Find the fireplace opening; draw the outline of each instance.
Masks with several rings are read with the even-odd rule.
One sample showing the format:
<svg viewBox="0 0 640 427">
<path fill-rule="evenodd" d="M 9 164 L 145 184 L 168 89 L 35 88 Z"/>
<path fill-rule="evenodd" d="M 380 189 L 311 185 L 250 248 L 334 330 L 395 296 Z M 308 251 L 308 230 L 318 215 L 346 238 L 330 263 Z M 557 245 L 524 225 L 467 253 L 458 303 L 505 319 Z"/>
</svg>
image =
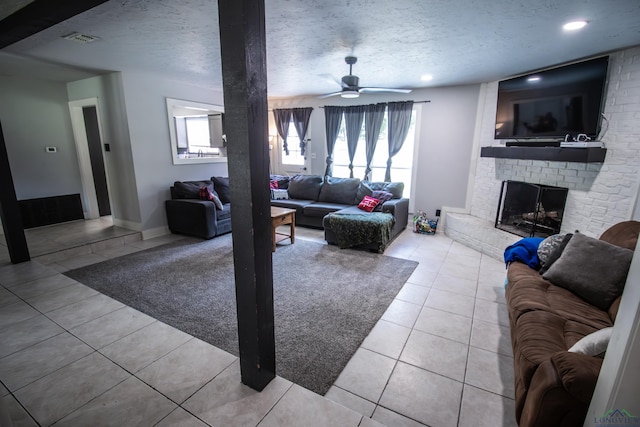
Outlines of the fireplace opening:
<svg viewBox="0 0 640 427">
<path fill-rule="evenodd" d="M 524 237 L 547 237 L 554 234 L 559 234 L 568 190 L 567 188 L 507 180 L 502 182 L 499 204 L 495 224 L 496 228 Z"/>
</svg>

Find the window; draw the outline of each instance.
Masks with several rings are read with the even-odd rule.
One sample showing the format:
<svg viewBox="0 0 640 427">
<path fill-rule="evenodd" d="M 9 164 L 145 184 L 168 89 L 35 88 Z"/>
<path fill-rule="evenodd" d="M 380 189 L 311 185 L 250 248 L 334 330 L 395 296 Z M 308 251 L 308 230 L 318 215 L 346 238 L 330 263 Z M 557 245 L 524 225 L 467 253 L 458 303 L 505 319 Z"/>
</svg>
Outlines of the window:
<svg viewBox="0 0 640 427">
<path fill-rule="evenodd" d="M 391 181 L 404 183 L 404 197 L 409 197 L 411 189 L 411 184 L 414 148 L 416 113 L 415 108 L 412 113 L 411 123 L 407 137 L 399 153 L 392 158 Z M 380 134 L 376 147 L 371 167 L 372 171 L 371 181 L 384 181 L 388 156 L 387 119 L 387 113 L 385 112 Z M 346 137 L 346 128 L 343 120 L 334 150 L 333 177 L 349 177 L 349 158 Z M 354 177 L 362 179 L 365 173 L 366 165 L 366 146 L 364 124 L 358 142 L 353 162 L 353 169 Z"/>
<path fill-rule="evenodd" d="M 184 118 L 184 133 L 177 131 L 178 143 L 178 154 L 185 156 L 193 157 L 201 156 L 205 154 L 212 155 L 216 155 L 220 154 L 220 149 L 211 147 L 209 121 L 208 116 L 189 116 Z"/>
<path fill-rule="evenodd" d="M 290 121 L 289 126 L 287 138 L 287 144 L 289 152 L 288 156 L 284 150 L 284 146 L 280 137 L 279 139 L 281 142 L 280 146 L 281 152 L 282 164 L 289 165 L 298 165 L 302 166 L 305 165 L 305 157 L 301 155 L 300 144 L 300 140 L 298 135 L 293 121 Z"/>
</svg>

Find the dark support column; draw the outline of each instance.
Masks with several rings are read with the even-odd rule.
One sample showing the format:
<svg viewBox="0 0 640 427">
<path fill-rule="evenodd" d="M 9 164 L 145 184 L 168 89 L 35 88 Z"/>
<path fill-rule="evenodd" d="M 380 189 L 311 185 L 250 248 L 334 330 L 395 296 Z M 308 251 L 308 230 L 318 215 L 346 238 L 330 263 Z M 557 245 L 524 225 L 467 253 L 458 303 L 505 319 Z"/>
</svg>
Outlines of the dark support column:
<svg viewBox="0 0 640 427">
<path fill-rule="evenodd" d="M 268 134 L 265 24 L 264 19 L 264 0 L 220 0 L 218 4 L 219 14 L 225 113 L 225 131 L 228 143 L 228 165 L 232 204 L 232 220 L 241 377 L 242 383 L 256 390 L 262 390 L 275 376 L 275 352 L 273 298 L 273 277 L 271 251 Z"/>
<path fill-rule="evenodd" d="M 1 124 L 0 122 L 0 216 L 11 261 L 13 264 L 29 261 L 30 257 L 24 231 L 19 207 L 12 178 L 6 146 Z"/>
</svg>

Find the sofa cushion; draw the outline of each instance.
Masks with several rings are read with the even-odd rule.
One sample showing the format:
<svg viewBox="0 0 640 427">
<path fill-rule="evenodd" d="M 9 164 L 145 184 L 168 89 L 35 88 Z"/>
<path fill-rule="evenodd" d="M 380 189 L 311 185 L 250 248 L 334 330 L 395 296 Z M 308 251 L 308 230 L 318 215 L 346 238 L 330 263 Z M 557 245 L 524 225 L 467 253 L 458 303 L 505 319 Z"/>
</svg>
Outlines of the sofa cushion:
<svg viewBox="0 0 640 427">
<path fill-rule="evenodd" d="M 290 199 L 312 200 L 317 201 L 323 181 L 322 176 L 316 175 L 296 175 L 291 177 L 289 183 L 288 192 Z"/>
<path fill-rule="evenodd" d="M 389 192 L 393 194 L 393 199 L 398 199 L 403 197 L 404 183 L 400 182 L 368 182 L 368 181 L 364 183 L 374 191 L 380 190 Z"/>
<path fill-rule="evenodd" d="M 612 321 L 608 313 L 590 304 L 575 294 L 561 287 L 553 285 L 550 281 L 544 279 L 538 272 L 519 262 L 510 263 L 507 273 L 508 284 L 506 290 L 506 297 L 511 323 L 515 323 L 522 314 L 532 311 L 546 311 L 566 319 L 582 323 L 595 329 L 600 329 L 613 325 Z"/>
<path fill-rule="evenodd" d="M 322 185 L 318 198 L 318 201 L 325 202 L 351 205 L 355 202 L 357 191 L 361 180 L 357 178 L 345 178 L 327 177 Z"/>
<path fill-rule="evenodd" d="M 591 304 L 603 310 L 607 310 L 616 298 L 622 294 L 632 257 L 634 251 L 592 238 L 577 232 L 571 239 L 565 248 L 560 257 L 543 275 L 544 278 L 573 292 Z"/>
<path fill-rule="evenodd" d="M 204 186 L 208 188 L 212 193 L 214 189 L 212 181 L 208 181 L 176 181 L 173 186 L 172 197 L 176 199 L 200 199 L 200 188 Z"/>
<path fill-rule="evenodd" d="M 316 202 L 305 205 L 303 209 L 303 214 L 310 217 L 323 217 L 328 214 L 334 212 L 342 210 L 351 206 L 346 204 L 327 203 L 319 202 Z M 358 213 L 362 213 L 361 209 Z"/>
<path fill-rule="evenodd" d="M 229 177 L 212 177 L 213 182 L 215 191 L 217 192 L 222 203 L 226 204 L 231 202 L 230 197 Z"/>
<path fill-rule="evenodd" d="M 361 181 L 356 192 L 356 198 L 354 202 L 356 205 L 360 203 L 365 196 L 371 196 L 373 195 L 373 191 L 365 181 Z"/>
<path fill-rule="evenodd" d="M 229 203 L 225 204 L 224 203 L 222 210 L 217 211 L 216 213 L 218 222 L 229 219 L 230 221 L 231 215 L 231 206 Z"/>
</svg>

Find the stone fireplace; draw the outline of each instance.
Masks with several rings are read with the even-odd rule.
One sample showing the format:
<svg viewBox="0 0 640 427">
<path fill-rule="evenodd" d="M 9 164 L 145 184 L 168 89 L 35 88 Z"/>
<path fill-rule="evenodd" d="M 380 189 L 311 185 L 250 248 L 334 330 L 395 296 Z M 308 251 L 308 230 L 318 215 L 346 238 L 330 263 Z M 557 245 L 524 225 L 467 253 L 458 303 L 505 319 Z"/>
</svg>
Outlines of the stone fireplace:
<svg viewBox="0 0 640 427">
<path fill-rule="evenodd" d="M 612 225 L 632 218 L 636 202 L 640 180 L 640 136 L 637 119 L 640 114 L 640 102 L 630 100 L 640 81 L 640 48 L 633 48 L 610 54 L 608 85 L 603 112 L 606 119 L 606 132 L 601 138 L 607 150 L 604 162 L 584 162 L 480 157 L 481 147 L 494 146 L 504 146 L 494 139 L 498 81 L 483 85 L 479 103 L 476 136 L 473 147 L 475 157 L 471 164 L 466 207 L 455 208 L 444 207 L 440 228 L 451 238 L 497 259 L 503 259 L 504 248 L 522 238 L 517 235 L 495 228 L 497 205 L 504 180 L 568 188 L 560 233 L 579 231 L 592 237 L 598 237 Z"/>
</svg>

